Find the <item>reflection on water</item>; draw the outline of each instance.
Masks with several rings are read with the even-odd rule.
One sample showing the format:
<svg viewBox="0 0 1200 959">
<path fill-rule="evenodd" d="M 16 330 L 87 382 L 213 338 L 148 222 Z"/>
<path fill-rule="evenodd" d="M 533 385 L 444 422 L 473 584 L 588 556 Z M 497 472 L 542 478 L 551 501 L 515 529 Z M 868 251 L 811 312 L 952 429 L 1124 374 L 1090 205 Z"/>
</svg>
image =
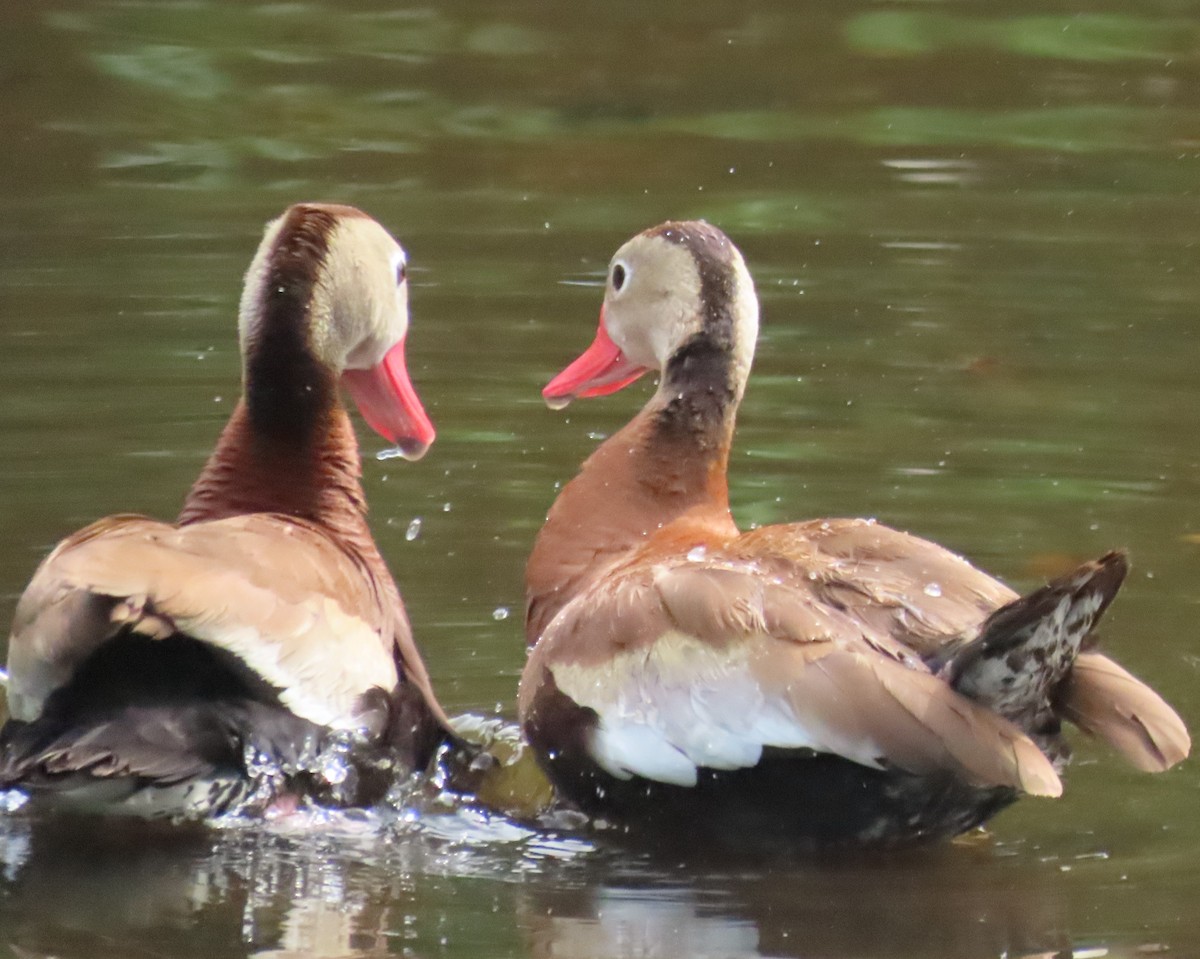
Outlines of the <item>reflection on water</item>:
<svg viewBox="0 0 1200 959">
<path fill-rule="evenodd" d="M 0 590 L 11 604 L 52 542 L 98 516 L 124 510 L 171 516 L 226 420 L 239 375 L 233 324 L 240 276 L 266 220 L 295 199 L 336 199 L 363 205 L 406 243 L 412 266 L 411 372 L 441 435 L 421 464 L 365 458 L 373 529 L 399 581 L 441 698 L 452 711 L 510 718 L 524 652 L 520 632 L 523 559 L 559 483 L 639 404 L 636 394 L 555 415 L 542 407 L 539 386 L 583 346 L 600 304 L 594 282 L 617 243 L 665 217 L 709 217 L 745 251 L 763 299 L 763 334 L 730 468 L 734 510 L 743 525 L 830 515 L 870 515 L 950 545 L 1021 588 L 1112 546 L 1129 546 L 1136 568 L 1106 620 L 1103 642 L 1190 716 L 1200 716 L 1200 653 L 1194 638 L 1200 564 L 1196 225 L 1200 220 L 1200 51 L 1193 0 L 1084 0 L 1071 4 L 872 3 L 865 0 L 568 4 L 471 0 L 384 8 L 364 2 L 65 1 L 0 5 L 0 492 Z M 649 860 L 628 849 L 526 826 L 535 800 L 513 821 L 466 806 L 412 805 L 351 819 L 195 831 L 0 817 L 0 940 L 12 955 L 934 956 L 1194 954 L 1200 947 L 1196 764 L 1150 780 L 1083 742 L 1059 802 L 1024 801 L 995 821 L 995 843 L 894 860 L 718 868 Z M 539 788 L 518 762 L 489 782 L 488 801 L 509 809 Z"/>
<path fill-rule="evenodd" d="M 1055 952 L 1072 944 L 1061 932 L 1065 903 L 1046 897 L 1046 884 L 1036 869 L 1005 867 L 985 857 L 872 863 L 861 866 L 814 868 L 769 877 L 706 877 L 689 883 L 625 883 L 560 890 L 523 890 L 518 898 L 534 955 L 582 959 L 589 956 L 844 956 L 886 954 L 900 957 L 945 954 L 992 956 Z"/>
<path fill-rule="evenodd" d="M 452 940 L 460 949 L 467 936 L 453 925 L 464 914 L 481 923 L 479 943 L 487 943 L 499 888 L 552 862 L 567 862 L 589 849 L 583 842 L 545 837 L 473 810 L 407 811 L 402 815 L 366 814 L 317 816 L 264 826 L 230 822 L 214 828 L 61 818 L 51 821 L 11 819 L 3 823 L 7 893 L 0 917 L 7 941 L 23 955 L 129 955 L 131 941 L 151 945 L 163 955 L 332 957 L 389 954 L 398 944 L 424 952 Z M 448 894 L 457 901 L 451 906 L 441 900 Z"/>
<path fill-rule="evenodd" d="M 121 826 L 115 823 L 8 821 L 4 827 L 8 890 L 1 913 L 9 946 L 18 955 L 128 956 L 134 941 L 157 955 L 359 957 L 379 955 L 527 955 L 565 959 L 605 956 L 703 957 L 927 955 L 1032 956 L 1143 955 L 1161 946 L 1143 930 L 1143 914 L 1121 902 L 1129 890 L 1098 887 L 1085 875 L 1095 858 L 1075 860 L 1076 875 L 1017 850 L 983 844 L 900 857 L 796 866 L 765 876 L 753 871 L 681 872 L 673 866 L 526 835 L 501 837 L 445 812 L 442 823 L 384 822 L 377 817 L 270 828 L 242 825 L 213 830 Z M 1109 934 L 1102 947 L 1070 932 L 1079 917 L 1103 913 Z"/>
</svg>

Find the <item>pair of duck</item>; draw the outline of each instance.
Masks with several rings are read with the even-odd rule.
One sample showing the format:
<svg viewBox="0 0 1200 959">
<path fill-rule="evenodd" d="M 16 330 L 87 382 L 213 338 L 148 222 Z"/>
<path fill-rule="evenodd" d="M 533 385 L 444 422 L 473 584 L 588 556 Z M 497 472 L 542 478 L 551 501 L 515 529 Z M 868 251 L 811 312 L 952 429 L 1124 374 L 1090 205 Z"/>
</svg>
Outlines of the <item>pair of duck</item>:
<svg viewBox="0 0 1200 959">
<path fill-rule="evenodd" d="M 1092 630 L 1126 575 L 1125 557 L 1113 552 L 1022 598 L 938 545 L 866 520 L 834 519 L 739 531 L 729 512 L 726 472 L 736 413 L 751 366 L 758 326 L 758 299 L 740 253 L 720 230 L 701 222 L 670 222 L 633 237 L 611 260 L 595 343 L 543 391 L 550 406 L 615 392 L 651 369 L 662 376 L 655 396 L 628 425 L 600 446 L 556 499 L 526 569 L 528 661 L 521 682 L 518 713 L 530 745 L 561 794 L 590 813 L 650 834 L 751 837 L 798 846 L 900 844 L 951 836 L 978 825 L 1023 793 L 1056 797 L 1066 756 L 1062 719 L 1107 742 L 1140 770 L 1167 770 L 1191 749 L 1185 725 L 1157 694 L 1093 647 Z M 265 808 L 303 794 L 334 803 L 375 803 L 398 774 L 424 768 L 453 734 L 416 647 L 399 592 L 367 528 L 357 443 L 338 390 L 344 384 L 371 428 L 416 460 L 435 436 L 406 371 L 407 293 L 405 252 L 378 223 L 352 207 L 303 203 L 270 224 L 247 274 L 238 317 L 245 392 L 174 524 L 125 514 L 104 519 L 64 540 L 39 567 L 17 608 L 8 650 L 10 719 L 0 736 L 0 784 L 66 802 L 181 814 Z"/>
</svg>

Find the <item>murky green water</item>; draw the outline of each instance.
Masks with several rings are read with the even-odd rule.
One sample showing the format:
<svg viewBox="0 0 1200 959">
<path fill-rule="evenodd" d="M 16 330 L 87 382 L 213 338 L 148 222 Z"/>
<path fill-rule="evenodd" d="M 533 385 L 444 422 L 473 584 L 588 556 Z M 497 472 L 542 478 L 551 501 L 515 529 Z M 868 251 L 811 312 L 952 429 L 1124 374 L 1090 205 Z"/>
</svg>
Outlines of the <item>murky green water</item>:
<svg viewBox="0 0 1200 959">
<path fill-rule="evenodd" d="M 612 250 L 631 233 L 667 217 L 709 217 L 740 243 L 761 286 L 765 325 L 733 462 L 734 510 L 744 524 L 827 515 L 870 515 L 948 544 L 1018 586 L 1031 586 L 1075 557 L 1127 545 L 1137 568 L 1105 623 L 1107 646 L 1193 718 L 1200 715 L 1200 429 L 1197 304 L 1200 300 L 1200 4 L 1183 0 L 982 4 L 960 2 L 583 3 L 461 1 L 432 5 L 194 2 L 7 3 L 0 10 L 0 585 L 9 609 L 47 547 L 83 522 L 120 509 L 172 516 L 237 395 L 234 305 L 263 222 L 297 199 L 334 199 L 362 205 L 402 238 L 413 262 L 411 369 L 441 436 L 420 464 L 367 463 L 374 529 L 404 591 L 443 702 L 453 711 L 510 716 L 524 652 L 520 631 L 522 562 L 559 481 L 640 403 L 638 391 L 555 414 L 542 407 L 539 386 L 590 340 L 599 303 L 597 281 Z M 882 861 L 821 863 L 785 871 L 686 869 L 528 832 L 469 812 L 205 833 L 13 820 L 0 824 L 0 946 L 11 956 L 937 956 L 1194 954 L 1200 950 L 1197 764 L 1152 779 L 1083 743 L 1061 801 L 1025 801 L 996 821 L 993 844 Z"/>
</svg>

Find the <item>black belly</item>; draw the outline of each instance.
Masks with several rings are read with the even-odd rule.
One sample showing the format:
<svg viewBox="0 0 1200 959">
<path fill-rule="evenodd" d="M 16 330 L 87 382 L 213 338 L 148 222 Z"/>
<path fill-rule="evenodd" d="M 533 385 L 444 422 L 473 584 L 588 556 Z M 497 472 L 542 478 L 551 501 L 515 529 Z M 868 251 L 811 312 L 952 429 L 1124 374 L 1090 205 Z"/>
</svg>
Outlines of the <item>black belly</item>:
<svg viewBox="0 0 1200 959">
<path fill-rule="evenodd" d="M 730 770 L 700 769 L 696 786 L 686 787 L 636 777 L 622 781 L 598 767 L 584 754 L 558 751 L 553 758 L 543 754 L 541 763 L 562 795 L 593 817 L 611 822 L 640 844 L 672 848 L 765 854 L 800 852 L 839 847 L 873 848 L 916 845 L 947 839 L 978 826 L 1017 799 L 1016 791 L 1006 787 L 976 788 L 946 773 L 919 776 L 896 770 L 877 770 L 831 755 L 802 750 L 768 750 L 753 768 Z"/>
</svg>

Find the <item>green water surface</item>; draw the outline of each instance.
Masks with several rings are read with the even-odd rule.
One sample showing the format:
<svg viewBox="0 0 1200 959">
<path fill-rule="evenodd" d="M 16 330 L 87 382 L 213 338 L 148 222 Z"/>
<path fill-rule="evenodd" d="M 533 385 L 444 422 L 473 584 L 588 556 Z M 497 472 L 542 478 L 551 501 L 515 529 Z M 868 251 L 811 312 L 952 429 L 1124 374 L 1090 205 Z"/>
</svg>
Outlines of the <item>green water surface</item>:
<svg viewBox="0 0 1200 959">
<path fill-rule="evenodd" d="M 238 395 L 234 318 L 241 278 L 265 222 L 297 199 L 349 201 L 371 212 L 407 246 L 412 270 L 410 368 L 440 437 L 420 464 L 373 460 L 381 442 L 362 430 L 373 529 L 398 579 L 442 701 L 451 712 L 511 718 L 524 651 L 520 629 L 523 560 L 560 482 L 645 399 L 650 385 L 554 414 L 540 402 L 539 387 L 591 340 L 607 257 L 628 235 L 668 217 L 708 217 L 741 245 L 760 288 L 764 325 L 730 472 L 734 512 L 743 525 L 834 515 L 867 515 L 945 543 L 1021 589 L 1108 547 L 1129 547 L 1136 569 L 1104 622 L 1105 645 L 1193 719 L 1200 715 L 1200 404 L 1197 243 L 1200 227 L 1200 3 L 1178 0 L 678 2 L 453 1 L 444 3 L 10 0 L 0 4 L 0 592 L 9 611 L 41 556 L 64 534 L 110 511 L 173 516 Z M 0 825 L 0 954 L 15 956 L 748 956 L 899 957 L 1200 955 L 1200 774 L 1193 763 L 1152 778 L 1081 742 L 1062 800 L 1026 800 L 996 820 L 990 842 L 893 860 L 817 862 L 783 870 L 682 868 L 462 811 L 428 823 L 360 821 L 209 833 L 19 820 Z"/>
</svg>

